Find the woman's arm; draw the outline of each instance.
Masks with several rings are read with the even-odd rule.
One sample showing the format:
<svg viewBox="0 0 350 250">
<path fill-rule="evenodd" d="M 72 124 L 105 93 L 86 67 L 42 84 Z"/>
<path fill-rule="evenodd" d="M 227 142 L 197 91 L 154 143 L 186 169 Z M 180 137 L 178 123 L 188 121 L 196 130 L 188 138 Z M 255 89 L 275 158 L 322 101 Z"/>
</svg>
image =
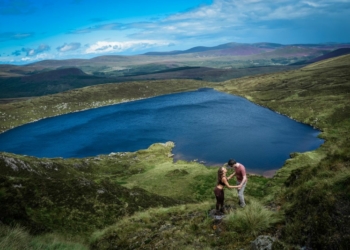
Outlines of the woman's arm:
<svg viewBox="0 0 350 250">
<path fill-rule="evenodd" d="M 226 177 L 224 177 L 223 176 L 222 181 L 225 185 L 226 187 L 231 188 L 239 188 L 239 186 L 231 186 L 228 182 Z"/>
<path fill-rule="evenodd" d="M 234 173 L 230 175 L 227 179 L 228 180 L 229 180 L 236 174 Z"/>
</svg>

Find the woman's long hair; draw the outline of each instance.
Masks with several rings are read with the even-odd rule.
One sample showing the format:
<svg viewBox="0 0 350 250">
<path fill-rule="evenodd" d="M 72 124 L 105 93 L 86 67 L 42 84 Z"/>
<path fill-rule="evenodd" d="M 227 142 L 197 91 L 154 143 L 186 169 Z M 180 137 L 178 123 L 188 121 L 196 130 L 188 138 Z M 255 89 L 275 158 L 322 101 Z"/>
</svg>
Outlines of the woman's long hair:
<svg viewBox="0 0 350 250">
<path fill-rule="evenodd" d="M 220 167 L 218 170 L 217 180 L 217 184 L 219 184 L 221 181 L 224 175 L 224 170 L 223 172 L 224 168 L 225 167 Z"/>
</svg>

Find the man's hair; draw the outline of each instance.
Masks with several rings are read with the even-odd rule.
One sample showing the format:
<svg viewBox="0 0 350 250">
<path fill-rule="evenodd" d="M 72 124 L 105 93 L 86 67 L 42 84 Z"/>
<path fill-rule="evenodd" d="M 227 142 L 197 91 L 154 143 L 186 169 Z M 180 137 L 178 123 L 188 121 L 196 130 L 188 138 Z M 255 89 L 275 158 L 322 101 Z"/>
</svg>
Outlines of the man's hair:
<svg viewBox="0 0 350 250">
<path fill-rule="evenodd" d="M 233 165 L 237 163 L 236 160 L 232 159 L 231 159 L 228 161 L 228 165 L 232 167 Z"/>
</svg>

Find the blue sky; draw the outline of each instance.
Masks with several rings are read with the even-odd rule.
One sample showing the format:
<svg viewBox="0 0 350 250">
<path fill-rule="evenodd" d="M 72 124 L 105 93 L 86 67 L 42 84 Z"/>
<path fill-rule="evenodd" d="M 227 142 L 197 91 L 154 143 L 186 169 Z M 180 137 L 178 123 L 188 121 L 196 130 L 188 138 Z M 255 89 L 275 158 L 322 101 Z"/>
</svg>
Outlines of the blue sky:
<svg viewBox="0 0 350 250">
<path fill-rule="evenodd" d="M 330 42 L 345 43 L 350 42 L 350 0 L 206 0 L 178 0 L 174 1 L 154 0 L 144 1 L 136 0 L 0 0 L 0 63 L 23 64 L 46 59 L 88 58 L 108 54 L 128 55 L 144 53 L 150 51 L 161 51 L 182 50 L 197 46 L 213 46 L 230 42 L 244 43 L 269 42 L 286 44 L 305 43 L 323 43 Z"/>
</svg>

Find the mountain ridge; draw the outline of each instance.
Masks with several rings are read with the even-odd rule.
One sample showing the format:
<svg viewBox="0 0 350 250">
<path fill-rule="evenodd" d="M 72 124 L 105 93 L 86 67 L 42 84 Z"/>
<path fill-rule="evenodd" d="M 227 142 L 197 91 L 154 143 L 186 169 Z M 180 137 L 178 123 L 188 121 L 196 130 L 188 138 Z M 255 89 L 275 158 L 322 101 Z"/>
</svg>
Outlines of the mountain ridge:
<svg viewBox="0 0 350 250">
<path fill-rule="evenodd" d="M 81 87 L 104 83 L 115 83 L 139 80 L 182 79 L 192 79 L 217 82 L 245 76 L 263 74 L 295 69 L 319 60 L 340 55 L 340 51 L 345 51 L 350 48 L 350 44 L 308 44 L 286 45 L 262 42 L 253 44 L 227 43 L 211 47 L 199 46 L 183 51 L 173 51 L 168 55 L 149 55 L 122 56 L 118 55 L 103 55 L 88 59 L 45 60 L 21 66 L 17 65 L 0 65 L 0 98 L 18 98 L 51 94 Z M 67 75 L 59 77 L 60 72 Z"/>
</svg>

